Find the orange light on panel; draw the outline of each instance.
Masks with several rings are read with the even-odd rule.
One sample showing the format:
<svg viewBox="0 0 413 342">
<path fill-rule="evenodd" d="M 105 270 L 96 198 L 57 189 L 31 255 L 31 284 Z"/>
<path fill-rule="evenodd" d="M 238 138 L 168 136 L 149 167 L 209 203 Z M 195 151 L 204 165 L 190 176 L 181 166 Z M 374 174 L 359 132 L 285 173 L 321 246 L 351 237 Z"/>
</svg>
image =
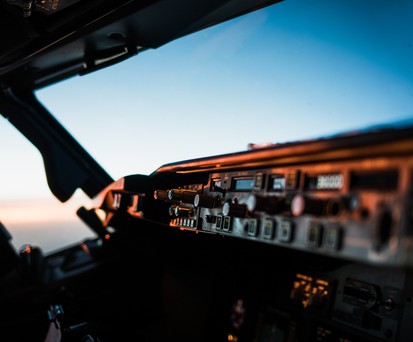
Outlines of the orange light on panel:
<svg viewBox="0 0 413 342">
<path fill-rule="evenodd" d="M 229 342 L 236 342 L 238 341 L 238 337 L 232 334 L 228 334 L 227 338 Z"/>
</svg>

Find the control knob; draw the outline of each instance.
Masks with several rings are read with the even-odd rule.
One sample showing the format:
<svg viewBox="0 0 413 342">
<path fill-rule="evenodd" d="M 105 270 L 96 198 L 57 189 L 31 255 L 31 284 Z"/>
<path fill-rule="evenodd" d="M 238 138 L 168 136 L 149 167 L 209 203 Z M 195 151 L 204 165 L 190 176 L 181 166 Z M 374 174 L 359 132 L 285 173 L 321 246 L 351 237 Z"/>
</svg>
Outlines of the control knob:
<svg viewBox="0 0 413 342">
<path fill-rule="evenodd" d="M 171 200 L 180 201 L 186 203 L 190 203 L 192 204 L 197 193 L 196 191 L 183 189 L 172 189 L 167 192 L 168 199 Z"/>
<path fill-rule="evenodd" d="M 196 194 L 194 198 L 194 202 L 193 202 L 195 207 L 214 208 L 218 206 L 220 204 L 220 200 L 217 198 L 213 196 L 200 194 Z"/>
<path fill-rule="evenodd" d="M 245 203 L 248 211 L 263 211 L 269 214 L 276 214 L 285 211 L 289 209 L 286 199 L 283 197 L 279 197 L 271 196 L 265 197 L 253 194 L 250 194 L 247 199 Z"/>
<path fill-rule="evenodd" d="M 157 200 L 168 200 L 168 191 L 164 190 L 155 190 L 154 193 L 154 199 Z"/>
<path fill-rule="evenodd" d="M 325 199 L 311 198 L 298 194 L 292 198 L 291 205 L 290 209 L 293 216 L 299 216 L 303 214 L 310 214 L 319 216 L 330 215 L 338 215 L 342 209 L 343 205 L 342 200 L 330 199 Z"/>
<path fill-rule="evenodd" d="M 247 212 L 247 206 L 244 204 L 226 202 L 223 206 L 222 211 L 224 216 L 238 217 L 241 218 L 245 217 Z"/>
</svg>

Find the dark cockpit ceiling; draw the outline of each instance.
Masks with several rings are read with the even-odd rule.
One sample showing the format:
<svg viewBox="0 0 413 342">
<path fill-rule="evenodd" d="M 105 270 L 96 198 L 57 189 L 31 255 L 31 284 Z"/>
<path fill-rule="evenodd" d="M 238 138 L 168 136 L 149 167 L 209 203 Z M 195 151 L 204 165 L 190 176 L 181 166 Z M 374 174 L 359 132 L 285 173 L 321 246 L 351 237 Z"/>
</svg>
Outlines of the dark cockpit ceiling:
<svg viewBox="0 0 413 342">
<path fill-rule="evenodd" d="M 103 0 L 90 2 L 82 0 L 50 1 L 0 0 L 0 37 L 2 43 L 0 47 L 0 78 L 4 86 L 10 85 L 32 89 L 42 87 L 78 74 L 82 75 L 119 62 L 146 49 L 156 48 L 173 40 L 226 20 L 275 3 L 280 0 L 250 0 L 246 1 L 226 0 L 160 0 L 123 1 Z M 30 11 L 24 10 L 29 2 L 32 6 Z M 50 13 L 45 15 L 47 5 Z"/>
</svg>

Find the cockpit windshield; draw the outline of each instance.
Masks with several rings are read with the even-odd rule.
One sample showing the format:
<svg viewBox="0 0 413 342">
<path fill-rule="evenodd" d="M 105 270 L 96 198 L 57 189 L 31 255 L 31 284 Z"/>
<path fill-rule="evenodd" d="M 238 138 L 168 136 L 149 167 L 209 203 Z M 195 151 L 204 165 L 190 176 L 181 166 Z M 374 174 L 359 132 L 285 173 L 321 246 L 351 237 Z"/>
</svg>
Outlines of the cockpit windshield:
<svg viewBox="0 0 413 342">
<path fill-rule="evenodd" d="M 367 1 L 287 0 L 173 41 L 156 49 L 149 49 L 121 63 L 84 76 L 77 76 L 38 90 L 35 95 L 114 179 L 130 174 L 149 174 L 164 164 L 176 161 L 241 151 L 253 146 L 312 139 L 389 123 L 407 121 L 413 117 L 413 27 L 411 23 L 413 4 L 409 1 Z M 0 126 L 0 137 L 3 147 L 13 140 L 15 146 L 19 145 L 20 155 L 2 148 L 2 164 L 15 167 L 4 167 L 0 195 L 4 198 L 52 198 L 45 180 L 40 155 L 6 124 Z M 36 158 L 38 167 L 22 177 L 14 170 L 24 170 L 25 161 Z"/>
<path fill-rule="evenodd" d="M 147 174 L 165 163 L 218 154 L 245 150 L 250 143 L 276 143 L 315 138 L 413 117 L 413 27 L 411 23 L 412 4 L 408 1 L 314 1 L 288 0 L 174 41 L 158 49 L 147 51 L 120 64 L 83 77 L 77 77 L 39 91 L 38 96 L 58 118 L 92 154 L 115 179 L 131 172 Z"/>
</svg>

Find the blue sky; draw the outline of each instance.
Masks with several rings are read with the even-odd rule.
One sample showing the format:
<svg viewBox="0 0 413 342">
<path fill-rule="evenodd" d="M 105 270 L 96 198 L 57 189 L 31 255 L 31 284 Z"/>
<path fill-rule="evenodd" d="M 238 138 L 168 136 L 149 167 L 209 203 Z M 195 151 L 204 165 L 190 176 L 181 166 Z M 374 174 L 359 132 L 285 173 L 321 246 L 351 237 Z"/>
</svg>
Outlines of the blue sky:
<svg viewBox="0 0 413 342">
<path fill-rule="evenodd" d="M 413 10 L 409 1 L 354 1 L 288 0 L 274 6 L 183 38 L 156 49 L 147 51 L 116 66 L 82 77 L 77 77 L 41 90 L 37 94 L 43 102 L 115 179 L 128 174 L 141 173 L 148 174 L 165 163 L 194 158 L 245 150 L 249 143 L 282 142 L 312 138 L 381 123 L 413 117 L 413 43 L 411 21 Z M 46 197 L 51 196 L 46 184 L 40 154 L 5 120 L 0 120 L 0 156 L 2 160 L 2 176 L 0 182 L 0 199 Z"/>
</svg>

